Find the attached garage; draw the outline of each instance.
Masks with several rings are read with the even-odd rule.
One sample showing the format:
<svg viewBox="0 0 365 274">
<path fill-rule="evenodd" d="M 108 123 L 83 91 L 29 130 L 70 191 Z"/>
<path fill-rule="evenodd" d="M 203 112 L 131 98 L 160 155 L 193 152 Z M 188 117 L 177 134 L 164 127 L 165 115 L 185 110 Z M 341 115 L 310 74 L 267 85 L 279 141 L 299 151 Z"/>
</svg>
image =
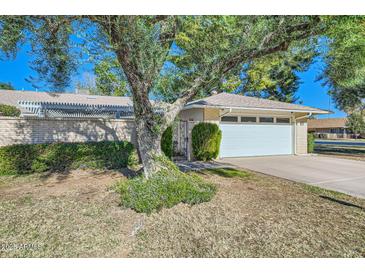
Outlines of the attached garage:
<svg viewBox="0 0 365 274">
<path fill-rule="evenodd" d="M 274 124 L 270 125 L 266 124 L 235 124 L 221 123 L 220 127 L 222 131 L 222 138 L 220 152 L 220 157 L 231 157 L 252 156 L 275 155 L 286 155 L 294 153 L 293 146 L 293 127 L 291 124 L 285 125 L 280 125 Z"/>
<path fill-rule="evenodd" d="M 217 123 L 222 131 L 222 138 L 219 155 L 220 158 L 229 157 L 263 156 L 276 155 L 307 154 L 307 121 L 308 117 L 314 114 L 325 114 L 329 113 L 328 111 L 301 105 L 287 103 L 235 94 L 220 93 L 205 98 L 190 102 L 186 105 L 180 115 L 181 120 L 189 123 L 189 133 L 196 123 L 202 122 Z M 188 147 L 188 159 L 193 159 L 191 144 Z"/>
</svg>

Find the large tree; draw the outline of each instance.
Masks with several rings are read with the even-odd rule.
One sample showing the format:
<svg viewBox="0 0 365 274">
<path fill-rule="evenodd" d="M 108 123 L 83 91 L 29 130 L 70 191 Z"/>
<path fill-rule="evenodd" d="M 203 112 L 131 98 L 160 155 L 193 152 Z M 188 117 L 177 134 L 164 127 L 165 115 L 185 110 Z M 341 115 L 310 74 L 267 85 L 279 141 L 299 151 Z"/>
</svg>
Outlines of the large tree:
<svg viewBox="0 0 365 274">
<path fill-rule="evenodd" d="M 34 57 L 33 67 L 44 81 L 53 82 L 56 88 L 65 85 L 76 66 L 80 56 L 111 56 L 116 58 L 122 72 L 126 77 L 133 100 L 138 146 L 146 177 L 150 176 L 161 168 L 158 158 L 161 154 L 160 141 L 162 133 L 174 120 L 185 104 L 194 97 L 208 92 L 220 84 L 229 73 L 240 71 L 243 65 L 259 58 L 282 51 L 286 51 L 293 42 L 307 38 L 318 33 L 321 26 L 319 17 L 315 16 L 27 16 L 23 17 L 2 17 L 0 27 L 0 45 L 5 56 L 14 56 L 23 41 L 31 40 Z M 166 106 L 153 104 L 150 99 L 150 93 L 155 91 L 164 75 L 170 75 L 168 86 L 175 88 L 168 93 L 171 104 Z M 79 33 L 77 39 L 72 38 Z"/>
<path fill-rule="evenodd" d="M 297 72 L 307 71 L 317 53 L 315 41 L 307 41 L 294 42 L 286 52 L 279 52 L 253 60 L 246 64 L 238 74 L 229 76 L 222 82 L 221 89 L 227 92 L 239 93 L 245 95 L 259 97 L 267 99 L 291 103 L 297 102 L 299 98 L 295 95 L 301 82 Z"/>
<path fill-rule="evenodd" d="M 353 113 L 349 115 L 347 121 L 346 126 L 355 134 L 355 138 L 357 138 L 359 133 L 363 133 L 365 130 L 365 124 L 364 117 L 362 112 L 353 112 Z"/>
<path fill-rule="evenodd" d="M 326 27 L 325 35 L 326 41 L 324 56 L 325 67 L 319 79 L 324 80 L 324 84 L 329 87 L 330 93 L 338 107 L 343 110 L 350 112 L 364 107 L 365 93 L 365 16 L 336 16 L 334 17 L 324 17 L 323 21 Z"/>
</svg>

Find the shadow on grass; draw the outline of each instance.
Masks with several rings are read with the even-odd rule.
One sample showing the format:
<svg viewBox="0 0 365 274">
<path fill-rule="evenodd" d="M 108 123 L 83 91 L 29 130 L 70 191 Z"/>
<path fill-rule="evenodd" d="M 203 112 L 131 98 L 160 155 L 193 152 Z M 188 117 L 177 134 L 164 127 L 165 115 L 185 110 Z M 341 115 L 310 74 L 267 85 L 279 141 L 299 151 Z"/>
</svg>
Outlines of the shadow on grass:
<svg viewBox="0 0 365 274">
<path fill-rule="evenodd" d="M 356 156 L 365 157 L 365 149 L 361 148 L 353 147 L 347 147 L 324 145 L 316 145 L 314 151 L 316 153 L 321 153 L 337 155 L 351 155 Z"/>
<path fill-rule="evenodd" d="M 48 171 L 40 173 L 36 173 L 16 175 L 4 175 L 0 176 L 0 187 L 7 186 L 14 184 L 20 184 L 30 182 L 37 182 L 37 184 L 41 183 L 42 184 L 47 181 L 52 176 L 56 181 L 61 183 L 72 177 L 76 177 L 74 172 L 82 171 L 86 171 L 89 176 L 106 175 L 111 172 L 116 172 L 121 174 L 129 179 L 136 177 L 142 173 L 142 169 L 127 168 L 113 169 L 101 169 L 82 168 L 78 169 L 70 169 L 62 171 Z"/>
<path fill-rule="evenodd" d="M 320 197 L 327 200 L 338 203 L 342 205 L 358 208 L 364 210 L 365 210 L 365 208 L 355 204 L 351 203 L 341 200 L 330 197 L 329 196 L 319 195 L 319 197 Z"/>
<path fill-rule="evenodd" d="M 39 174 L 41 179 L 46 180 L 48 177 L 56 175 L 57 179 L 57 180 L 61 181 L 68 178 L 72 173 L 72 171 L 83 170 L 87 170 L 90 174 L 91 175 L 101 175 L 106 174 L 112 171 L 121 173 L 124 176 L 129 179 L 134 177 L 142 173 L 142 169 L 136 170 L 133 169 L 125 167 L 127 168 L 112 169 L 114 168 L 106 169 L 98 169 L 88 168 L 82 169 L 84 168 L 78 169 L 70 169 L 59 172 L 51 171 Z"/>
<path fill-rule="evenodd" d="M 250 173 L 245 171 L 232 168 L 215 168 L 211 169 L 206 169 L 201 171 L 202 174 L 207 173 L 211 174 L 216 175 L 227 178 L 232 178 L 236 177 L 241 178 L 246 178 L 250 176 Z"/>
</svg>

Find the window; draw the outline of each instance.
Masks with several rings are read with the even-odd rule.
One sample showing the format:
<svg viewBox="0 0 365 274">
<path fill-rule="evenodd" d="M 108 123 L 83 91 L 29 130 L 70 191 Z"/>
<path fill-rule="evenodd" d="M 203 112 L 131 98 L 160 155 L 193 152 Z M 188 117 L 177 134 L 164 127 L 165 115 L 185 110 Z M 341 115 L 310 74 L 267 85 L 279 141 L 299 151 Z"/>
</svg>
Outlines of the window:
<svg viewBox="0 0 365 274">
<path fill-rule="evenodd" d="M 236 116 L 223 116 L 222 118 L 221 116 L 221 121 L 224 122 L 238 122 L 238 117 Z"/>
<path fill-rule="evenodd" d="M 260 117 L 259 120 L 260 123 L 272 123 L 274 122 L 274 118 L 272 117 Z"/>
<path fill-rule="evenodd" d="M 285 124 L 289 124 L 290 122 L 290 118 L 276 118 L 276 122 L 278 123 Z"/>
<path fill-rule="evenodd" d="M 256 123 L 257 120 L 256 117 L 246 117 L 242 116 L 241 118 L 241 122 L 248 123 Z"/>
</svg>

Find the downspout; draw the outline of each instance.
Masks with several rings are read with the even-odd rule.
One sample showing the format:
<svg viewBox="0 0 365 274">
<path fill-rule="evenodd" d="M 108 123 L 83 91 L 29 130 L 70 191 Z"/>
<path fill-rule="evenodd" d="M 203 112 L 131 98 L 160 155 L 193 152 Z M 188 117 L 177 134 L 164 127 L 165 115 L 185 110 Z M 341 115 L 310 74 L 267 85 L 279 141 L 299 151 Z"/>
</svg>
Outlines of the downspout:
<svg viewBox="0 0 365 274">
<path fill-rule="evenodd" d="M 220 115 L 219 116 L 220 119 L 221 117 L 232 112 L 232 108 L 229 108 L 229 111 Z M 221 159 L 223 158 L 219 155 L 218 158 Z M 219 119 L 219 123 L 220 125 L 220 121 Z M 219 153 L 220 155 L 220 152 Z"/>
<path fill-rule="evenodd" d="M 294 154 L 297 155 L 297 121 L 302 119 L 310 117 L 312 114 L 312 112 L 309 112 L 309 114 L 295 118 L 295 115 L 294 118 Z"/>
</svg>

